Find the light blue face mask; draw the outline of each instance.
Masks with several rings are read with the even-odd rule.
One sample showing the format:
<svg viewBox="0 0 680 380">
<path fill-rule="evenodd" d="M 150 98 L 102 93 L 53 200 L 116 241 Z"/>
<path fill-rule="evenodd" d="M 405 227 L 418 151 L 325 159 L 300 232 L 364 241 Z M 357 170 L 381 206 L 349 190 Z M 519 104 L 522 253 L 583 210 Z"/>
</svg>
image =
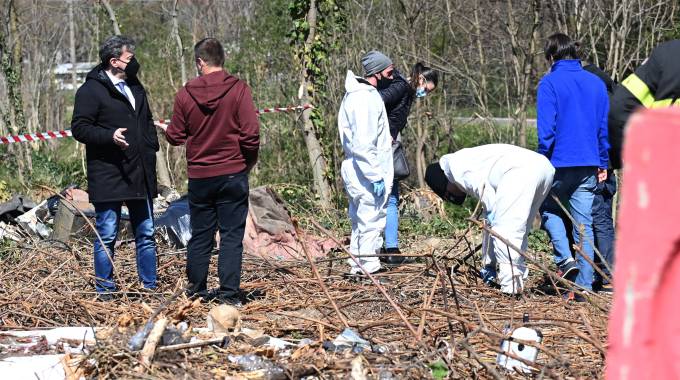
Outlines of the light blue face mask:
<svg viewBox="0 0 680 380">
<path fill-rule="evenodd" d="M 417 98 L 421 98 L 426 96 L 428 92 L 427 89 L 428 82 L 426 78 L 422 75 L 421 74 L 420 79 L 423 83 L 422 82 L 423 87 L 418 87 L 415 94 Z"/>
</svg>

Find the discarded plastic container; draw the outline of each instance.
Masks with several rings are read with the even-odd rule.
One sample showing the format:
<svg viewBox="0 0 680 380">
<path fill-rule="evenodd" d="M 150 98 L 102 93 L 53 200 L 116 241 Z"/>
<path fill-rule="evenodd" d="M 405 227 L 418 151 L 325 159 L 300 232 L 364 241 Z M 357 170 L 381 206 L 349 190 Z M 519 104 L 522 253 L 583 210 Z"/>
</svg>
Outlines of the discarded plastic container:
<svg viewBox="0 0 680 380">
<path fill-rule="evenodd" d="M 272 347 L 276 349 L 284 349 L 288 347 L 295 346 L 294 344 L 279 338 L 274 337 L 270 337 L 266 344 L 267 346 Z"/>
<path fill-rule="evenodd" d="M 228 360 L 232 363 L 237 364 L 242 371 L 247 372 L 258 371 L 260 376 L 258 378 L 266 380 L 282 380 L 287 378 L 285 371 L 270 360 L 254 354 L 248 354 L 244 355 L 229 355 Z"/>
<path fill-rule="evenodd" d="M 131 351 L 138 351 L 143 347 L 146 340 L 154 325 L 154 321 L 149 319 L 146 323 L 142 329 L 141 329 L 131 337 L 128 343 L 128 349 Z"/>
<path fill-rule="evenodd" d="M 354 330 L 350 328 L 345 328 L 341 334 L 335 338 L 335 340 L 331 343 L 334 345 L 335 351 L 340 351 L 346 349 L 352 349 L 352 352 L 359 353 L 365 350 L 371 349 L 370 343 L 364 339 Z"/>
<path fill-rule="evenodd" d="M 309 345 L 313 343 L 314 342 L 312 339 L 306 338 L 302 338 L 298 343 L 298 347 L 301 347 Z"/>
<path fill-rule="evenodd" d="M 537 345 L 541 343 L 543 337 L 540 331 L 527 327 L 519 327 L 512 332 L 510 338 L 506 339 L 501 342 L 501 351 L 508 353 L 530 362 L 535 362 L 539 351 L 537 347 L 529 346 L 521 342 L 514 341 L 519 340 L 534 343 Z M 509 370 L 524 373 L 530 373 L 534 369 L 523 362 L 499 353 L 497 357 L 497 364 Z M 529 318 L 525 318 L 527 322 Z"/>
</svg>

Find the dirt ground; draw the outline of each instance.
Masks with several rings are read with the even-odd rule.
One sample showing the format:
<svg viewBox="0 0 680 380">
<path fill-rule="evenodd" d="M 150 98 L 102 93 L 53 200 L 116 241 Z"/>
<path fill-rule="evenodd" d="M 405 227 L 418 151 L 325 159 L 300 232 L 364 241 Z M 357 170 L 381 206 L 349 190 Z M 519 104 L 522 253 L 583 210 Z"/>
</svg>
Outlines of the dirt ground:
<svg viewBox="0 0 680 380">
<path fill-rule="evenodd" d="M 296 344 L 288 348 L 274 349 L 243 333 L 234 333 L 225 348 L 215 345 L 198 349 L 158 352 L 150 366 L 140 366 L 138 354 L 127 350 L 126 341 L 162 302 L 186 283 L 184 272 L 186 251 L 160 246 L 158 257 L 159 288 L 156 294 L 141 293 L 137 280 L 133 243 L 122 244 L 115 254 L 115 277 L 121 291 L 119 300 L 99 302 L 94 294 L 91 244 L 86 241 L 75 241 L 68 245 L 56 242 L 35 242 L 4 252 L 0 267 L 0 323 L 3 329 L 33 329 L 60 326 L 103 326 L 97 345 L 88 350 L 88 360 L 82 362 L 86 377 L 109 378 L 288 378 L 359 379 L 436 378 L 599 378 L 603 376 L 609 298 L 595 295 L 585 303 L 568 302 L 556 295 L 552 277 L 532 265 L 526 291 L 519 299 L 502 295 L 498 290 L 482 284 L 477 278 L 478 253 L 462 261 L 475 245 L 475 231 L 445 240 L 414 238 L 402 251 L 414 257 L 414 262 L 375 276 L 378 285 L 369 279 L 351 280 L 342 276 L 348 269 L 345 252 L 334 252 L 314 263 L 319 279 L 307 259 L 275 262 L 245 254 L 241 288 L 254 296 L 241 308 L 242 326 Z M 543 336 L 533 375 L 524 375 L 507 372 L 495 364 L 500 345 L 509 330 L 524 325 L 540 330 Z M 174 324 L 184 320 L 192 327 L 206 327 L 206 314 L 214 304 L 193 303 L 181 294 L 164 312 Z M 328 344 L 349 325 L 372 345 L 368 348 L 335 352 Z M 267 359 L 274 371 L 245 371 L 229 357 L 252 352 Z M 214 255 L 209 286 L 217 286 Z M 544 254 L 530 253 L 540 261 L 547 262 Z M 530 321 L 523 323 L 525 313 Z M 60 349 L 45 347 L 45 351 Z"/>
</svg>

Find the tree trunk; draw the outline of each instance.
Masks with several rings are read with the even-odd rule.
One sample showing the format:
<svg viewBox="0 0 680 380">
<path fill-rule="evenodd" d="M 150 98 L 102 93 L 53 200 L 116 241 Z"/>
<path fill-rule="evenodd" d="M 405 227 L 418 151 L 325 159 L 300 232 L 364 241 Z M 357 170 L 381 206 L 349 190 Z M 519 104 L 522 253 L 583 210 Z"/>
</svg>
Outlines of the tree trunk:
<svg viewBox="0 0 680 380">
<path fill-rule="evenodd" d="M 177 21 L 178 11 L 177 4 L 178 6 L 178 0 L 175 0 L 173 5 L 172 20 L 172 35 L 176 42 L 177 46 L 177 53 L 178 63 L 180 67 L 181 78 L 182 82 L 182 87 L 187 81 L 187 76 L 183 51 L 183 44 L 179 32 L 178 19 Z"/>
<path fill-rule="evenodd" d="M 0 31 L 0 51 L 2 55 L 2 63 L 7 89 L 7 93 L 9 100 L 9 109 L 4 121 L 9 122 L 10 132 L 15 135 L 21 132 L 26 133 L 26 124 L 23 106 L 23 100 L 21 88 L 22 66 L 22 46 L 21 39 L 17 38 L 18 34 L 18 15 L 14 5 L 14 1 L 7 1 L 8 16 L 9 32 L 8 36 Z M 25 143 L 19 143 L 9 149 L 14 150 L 19 171 L 18 178 L 22 185 L 26 183 L 24 173 L 28 173 L 32 172 L 32 160 L 30 147 Z M 10 40 L 9 36 L 13 37 L 14 41 Z M 13 44 L 10 49 L 11 42 Z"/>
<path fill-rule="evenodd" d="M 72 82 L 73 90 L 77 90 L 77 81 L 76 58 L 75 33 L 73 11 L 73 0 L 68 0 L 68 13 L 69 35 L 70 59 L 72 66 Z"/>
<path fill-rule="evenodd" d="M 112 23 L 113 28 L 116 35 L 121 35 L 121 33 L 116 17 L 115 13 L 108 0 L 101 0 L 102 5 L 103 5 L 107 12 Z"/>
<path fill-rule="evenodd" d="M 183 47 L 179 32 L 177 17 L 178 9 L 178 1 L 175 0 L 173 4 L 172 17 L 172 28 L 171 33 L 177 44 L 177 55 L 178 63 L 180 66 L 181 80 L 183 86 L 187 81 L 187 77 L 183 53 Z M 157 178 L 159 185 L 170 188 L 172 188 L 172 181 L 168 164 L 169 150 L 160 149 L 156 154 L 157 162 L 156 166 Z M 172 82 L 172 77 L 169 78 Z"/>
<path fill-rule="evenodd" d="M 327 163 L 323 153 L 323 149 L 317 137 L 317 130 L 311 117 L 312 113 L 311 109 L 303 110 L 303 134 L 309 157 L 312 170 L 315 187 L 320 199 L 320 203 L 323 208 L 332 208 L 332 196 L 331 187 L 326 177 L 327 169 Z M 315 89 L 309 85 L 313 81 L 308 73 L 307 68 L 308 64 L 307 59 L 303 54 L 300 78 L 301 85 L 300 98 L 301 102 L 306 103 L 314 99 L 314 95 Z M 307 20 L 310 30 L 305 43 L 306 46 L 310 46 L 314 43 L 317 15 L 316 0 L 311 0 L 307 16 Z"/>
<path fill-rule="evenodd" d="M 540 0 L 533 0 L 531 6 L 533 16 L 531 32 L 529 36 L 529 52 L 524 50 L 520 40 L 519 29 L 517 22 L 514 18 L 514 9 L 512 0 L 507 0 L 508 21 L 506 25 L 507 31 L 510 37 L 510 41 L 512 49 L 512 60 L 514 68 L 515 79 L 517 87 L 516 94 L 519 101 L 516 105 L 513 117 L 515 120 L 518 134 L 517 139 L 520 146 L 527 147 L 527 130 L 526 125 L 531 77 L 534 66 L 539 36 L 539 29 L 541 21 L 540 16 Z"/>
<path fill-rule="evenodd" d="M 172 183 L 169 172 L 168 166 L 168 162 L 166 156 L 163 151 L 161 143 L 161 148 L 156 153 L 156 165 L 157 181 L 159 185 L 169 188 L 173 188 Z"/>
</svg>

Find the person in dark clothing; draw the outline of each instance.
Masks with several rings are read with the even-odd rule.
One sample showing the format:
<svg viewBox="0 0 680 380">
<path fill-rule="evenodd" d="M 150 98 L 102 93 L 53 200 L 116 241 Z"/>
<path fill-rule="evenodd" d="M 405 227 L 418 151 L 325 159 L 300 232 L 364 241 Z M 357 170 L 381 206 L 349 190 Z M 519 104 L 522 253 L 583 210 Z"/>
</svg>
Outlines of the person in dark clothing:
<svg viewBox="0 0 680 380">
<path fill-rule="evenodd" d="M 622 168 L 621 152 L 624 140 L 624 128 L 631 114 L 640 107 L 651 108 L 659 108 L 672 106 L 680 107 L 680 65 L 678 61 L 680 54 L 680 38 L 662 43 L 654 49 L 648 59 L 631 74 L 622 81 L 620 85 L 615 87 L 611 100 L 611 109 L 609 115 L 609 136 L 612 147 L 610 155 L 611 164 L 614 169 Z"/>
<path fill-rule="evenodd" d="M 420 61 L 413 66 L 410 78 L 405 78 L 398 70 L 394 69 L 393 79 L 378 87 L 379 92 L 387 110 L 391 133 L 393 140 L 397 140 L 398 136 L 407 124 L 407 120 L 414 99 L 424 97 L 438 86 L 438 73 L 434 70 L 426 66 Z"/>
<path fill-rule="evenodd" d="M 196 68 L 200 76 L 188 82 L 176 95 L 171 123 L 165 130 L 167 141 L 173 145 L 186 144 L 186 152 L 189 182 L 188 191 L 192 236 L 188 244 L 186 269 L 189 283 L 189 294 L 209 300 L 214 298 L 223 303 L 240 305 L 240 282 L 243 248 L 242 244 L 248 210 L 248 198 L 249 192 L 248 173 L 257 162 L 259 146 L 259 123 L 250 89 L 245 82 L 224 71 L 224 50 L 219 41 L 213 38 L 205 38 L 194 46 Z M 219 289 L 208 292 L 207 281 L 210 258 L 215 241 L 216 228 L 220 233 L 218 265 Z"/>
<path fill-rule="evenodd" d="M 611 96 L 613 89 L 616 84 L 609 75 L 597 66 L 592 63 L 583 62 L 583 69 L 595 75 L 603 81 L 606 87 L 608 95 Z"/>
<path fill-rule="evenodd" d="M 94 241 L 94 265 L 96 278 L 95 286 L 101 300 L 111 300 L 116 289 L 113 280 L 113 267 L 114 249 L 123 202 L 127 206 L 135 236 L 138 274 L 145 289 L 156 289 L 156 248 L 153 236 L 154 228 L 153 224 L 152 199 L 157 196 L 156 169 L 156 155 L 159 145 L 145 90 L 136 75 L 140 66 L 134 55 L 134 40 L 123 36 L 112 36 L 103 43 L 99 52 L 101 63 L 88 74 L 85 82 L 76 93 L 71 127 L 74 139 L 86 145 L 88 189 L 89 198 L 96 210 L 96 229 L 101 238 Z"/>
<path fill-rule="evenodd" d="M 613 217 L 613 199 L 617 189 L 617 179 L 610 162 L 607 173 L 607 179 L 602 182 L 598 182 L 594 195 L 592 211 L 593 225 L 593 232 L 596 246 L 601 256 L 597 255 L 594 260 L 598 267 L 603 272 L 611 279 L 612 275 L 609 269 L 613 270 L 615 253 L 614 249 L 615 245 L 615 231 Z M 609 75 L 594 64 L 584 62 L 583 69 L 599 77 L 605 84 L 610 99 L 616 84 Z M 595 271 L 593 289 L 600 292 L 611 292 L 613 289 L 610 283 L 599 272 Z M 611 160 L 612 153 L 610 146 L 609 155 Z M 606 266 L 602 261 L 606 261 Z"/>
<path fill-rule="evenodd" d="M 406 126 L 411 106 L 415 98 L 422 98 L 435 89 L 438 84 L 438 73 L 420 62 L 417 62 L 412 69 L 410 80 L 406 78 L 398 71 L 394 70 L 393 79 L 379 85 L 378 90 L 386 108 L 391 134 L 393 141 L 400 141 L 400 133 Z M 380 259 L 387 264 L 397 265 L 405 262 L 404 257 L 398 256 L 401 252 L 398 247 L 398 215 L 399 181 L 394 179 L 392 190 L 388 198 L 385 234 L 385 255 Z"/>
</svg>

